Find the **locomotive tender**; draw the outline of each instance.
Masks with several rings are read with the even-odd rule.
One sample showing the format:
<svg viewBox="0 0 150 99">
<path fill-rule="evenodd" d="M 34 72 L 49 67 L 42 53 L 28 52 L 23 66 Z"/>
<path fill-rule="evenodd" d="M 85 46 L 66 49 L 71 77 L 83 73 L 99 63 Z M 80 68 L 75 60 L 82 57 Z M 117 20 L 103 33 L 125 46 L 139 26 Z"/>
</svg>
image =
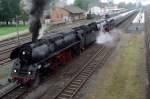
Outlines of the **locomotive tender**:
<svg viewBox="0 0 150 99">
<path fill-rule="evenodd" d="M 11 72 L 11 76 L 13 80 L 25 83 L 28 82 L 36 80 L 38 76 L 40 76 L 51 69 L 55 69 L 56 67 L 61 65 L 65 63 L 69 60 L 74 56 L 79 55 L 81 51 L 82 51 L 90 45 L 94 43 L 96 39 L 97 34 L 102 27 L 104 27 L 108 32 L 114 26 L 118 25 L 129 17 L 137 12 L 136 10 L 132 10 L 130 11 L 122 14 L 108 19 L 107 22 L 103 20 L 91 23 L 87 25 L 83 25 L 72 29 L 72 30 L 68 32 L 56 33 L 54 34 L 50 33 L 47 37 L 40 39 L 35 42 L 31 42 L 24 44 L 17 48 L 13 50 L 10 56 L 11 60 L 13 60 L 12 70 Z"/>
</svg>

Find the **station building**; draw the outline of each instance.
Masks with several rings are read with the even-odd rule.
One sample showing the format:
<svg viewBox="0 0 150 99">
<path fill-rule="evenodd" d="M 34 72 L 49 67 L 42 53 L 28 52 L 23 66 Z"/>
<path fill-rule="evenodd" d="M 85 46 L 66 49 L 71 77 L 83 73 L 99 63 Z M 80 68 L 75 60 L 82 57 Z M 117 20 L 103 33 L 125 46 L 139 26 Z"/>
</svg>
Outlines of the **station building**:
<svg viewBox="0 0 150 99">
<path fill-rule="evenodd" d="M 85 17 L 85 11 L 77 7 L 72 5 L 68 5 L 68 6 L 61 7 L 57 7 L 53 8 L 51 16 L 51 21 L 54 22 L 61 22 L 62 21 L 67 22 L 71 21 L 70 22 L 78 20 L 85 19 L 86 15 Z"/>
</svg>

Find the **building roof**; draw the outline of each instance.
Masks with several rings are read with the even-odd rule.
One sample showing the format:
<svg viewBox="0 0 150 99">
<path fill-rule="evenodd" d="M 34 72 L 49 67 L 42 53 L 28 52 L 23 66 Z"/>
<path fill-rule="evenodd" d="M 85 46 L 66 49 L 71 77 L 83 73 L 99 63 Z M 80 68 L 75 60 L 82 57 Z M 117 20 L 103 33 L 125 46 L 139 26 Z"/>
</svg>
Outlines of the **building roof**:
<svg viewBox="0 0 150 99">
<path fill-rule="evenodd" d="M 65 6 L 62 8 L 69 12 L 75 14 L 82 13 L 86 12 L 85 11 L 75 6 L 71 5 L 67 6 Z"/>
</svg>

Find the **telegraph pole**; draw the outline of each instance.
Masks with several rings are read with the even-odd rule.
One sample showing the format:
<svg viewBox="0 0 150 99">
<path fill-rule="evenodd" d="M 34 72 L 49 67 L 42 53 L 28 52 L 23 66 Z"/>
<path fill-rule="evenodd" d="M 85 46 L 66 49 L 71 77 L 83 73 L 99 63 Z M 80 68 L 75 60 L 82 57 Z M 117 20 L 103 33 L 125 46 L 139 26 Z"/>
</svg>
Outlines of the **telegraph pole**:
<svg viewBox="0 0 150 99">
<path fill-rule="evenodd" d="M 18 26 L 19 22 L 19 19 L 17 15 L 16 16 L 16 20 L 15 18 L 16 24 L 16 28 L 17 34 L 18 46 L 20 42 L 19 32 L 19 28 Z"/>
</svg>

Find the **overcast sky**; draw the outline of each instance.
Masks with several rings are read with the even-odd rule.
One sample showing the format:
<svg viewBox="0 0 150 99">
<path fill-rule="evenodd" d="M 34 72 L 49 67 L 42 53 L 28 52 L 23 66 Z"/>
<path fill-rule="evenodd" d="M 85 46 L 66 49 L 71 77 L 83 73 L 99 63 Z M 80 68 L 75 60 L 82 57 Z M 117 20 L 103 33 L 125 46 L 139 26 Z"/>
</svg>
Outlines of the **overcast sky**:
<svg viewBox="0 0 150 99">
<path fill-rule="evenodd" d="M 119 4 L 117 3 L 122 2 L 129 3 L 130 2 L 135 3 L 136 1 L 140 1 L 138 0 L 113 0 L 115 4 Z M 144 5 L 150 4 L 150 0 L 139 0 L 143 2 L 141 3 Z M 72 4 L 74 1 L 75 0 L 67 0 L 68 4 Z M 107 2 L 107 0 L 100 0 L 103 2 Z"/>
</svg>

